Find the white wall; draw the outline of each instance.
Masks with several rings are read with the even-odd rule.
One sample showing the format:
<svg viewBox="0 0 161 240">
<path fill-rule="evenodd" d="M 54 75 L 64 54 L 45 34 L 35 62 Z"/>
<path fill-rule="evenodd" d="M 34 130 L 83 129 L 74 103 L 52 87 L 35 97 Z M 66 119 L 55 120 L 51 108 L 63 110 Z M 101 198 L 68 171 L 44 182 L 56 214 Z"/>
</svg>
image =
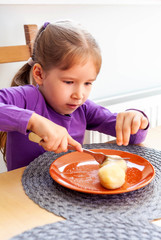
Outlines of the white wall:
<svg viewBox="0 0 161 240">
<path fill-rule="evenodd" d="M 120 4 L 89 4 L 85 5 L 73 4 L 60 5 L 56 4 L 34 4 L 36 5 L 26 4 L 20 5 L 0 4 L 0 46 L 4 45 L 25 44 L 23 28 L 23 24 L 37 24 L 40 26 L 46 21 L 54 22 L 56 20 L 66 18 L 73 19 L 83 24 L 96 38 L 102 50 L 103 62 L 102 68 L 94 87 L 90 97 L 93 99 L 98 99 L 136 91 L 144 89 L 149 89 L 161 86 L 161 4 L 121 4 L 122 1 L 118 1 Z M 0 64 L 0 87 L 9 86 L 12 77 L 21 64 Z"/>
</svg>

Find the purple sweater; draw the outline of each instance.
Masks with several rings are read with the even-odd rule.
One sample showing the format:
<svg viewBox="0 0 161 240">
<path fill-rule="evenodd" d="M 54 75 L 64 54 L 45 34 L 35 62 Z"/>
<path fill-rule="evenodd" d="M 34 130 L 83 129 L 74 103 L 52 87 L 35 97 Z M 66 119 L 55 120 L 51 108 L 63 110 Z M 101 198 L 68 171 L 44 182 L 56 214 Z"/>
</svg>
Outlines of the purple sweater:
<svg viewBox="0 0 161 240">
<path fill-rule="evenodd" d="M 116 113 L 112 113 L 107 109 L 96 104 L 92 101 L 88 100 L 74 112 L 69 116 L 62 115 L 54 111 L 47 103 L 40 92 L 38 88 L 31 85 L 25 85 L 27 86 L 13 87 L 9 88 L 0 90 L 0 131 L 7 131 L 7 166 L 8 170 L 11 170 L 28 165 L 33 160 L 40 155 L 46 151 L 36 143 L 34 143 L 28 140 L 28 133 L 27 129 L 28 122 L 33 112 L 43 116 L 60 125 L 66 128 L 69 134 L 76 140 L 82 144 L 83 143 L 84 135 L 86 129 L 91 130 L 95 130 L 112 136 L 116 136 L 115 129 L 116 117 Z M 139 130 L 137 134 L 131 135 L 130 142 L 132 144 L 136 144 L 141 142 L 144 140 L 148 130 Z"/>
</svg>

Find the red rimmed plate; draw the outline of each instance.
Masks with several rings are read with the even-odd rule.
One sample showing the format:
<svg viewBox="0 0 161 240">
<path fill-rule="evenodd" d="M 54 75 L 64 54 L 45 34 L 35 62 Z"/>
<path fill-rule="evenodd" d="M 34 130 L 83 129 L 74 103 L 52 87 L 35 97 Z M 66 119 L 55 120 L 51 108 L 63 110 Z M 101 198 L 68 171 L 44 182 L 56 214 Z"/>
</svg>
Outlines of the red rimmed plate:
<svg viewBox="0 0 161 240">
<path fill-rule="evenodd" d="M 120 188 L 112 190 L 107 189 L 101 186 L 98 175 L 99 165 L 96 161 L 90 154 L 77 152 L 73 152 L 64 155 L 60 157 L 53 162 L 50 167 L 50 175 L 55 181 L 63 186 L 76 191 L 93 194 L 118 194 L 133 191 L 143 187 L 150 183 L 154 177 L 155 173 L 154 169 L 151 163 L 147 160 L 142 157 L 135 154 L 130 153 L 117 150 L 109 149 L 92 149 L 93 151 L 98 152 L 102 152 L 108 155 L 118 155 L 124 158 L 130 158 L 127 162 L 126 180 L 123 186 Z"/>
</svg>

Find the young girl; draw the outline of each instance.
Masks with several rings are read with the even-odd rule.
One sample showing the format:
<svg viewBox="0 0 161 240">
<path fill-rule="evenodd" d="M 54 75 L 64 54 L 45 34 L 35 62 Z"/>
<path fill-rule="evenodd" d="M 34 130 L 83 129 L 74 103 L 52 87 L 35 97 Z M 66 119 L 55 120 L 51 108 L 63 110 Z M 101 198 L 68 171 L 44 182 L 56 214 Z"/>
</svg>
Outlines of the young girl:
<svg viewBox="0 0 161 240">
<path fill-rule="evenodd" d="M 100 70 L 101 64 L 101 57 L 100 50 L 94 38 L 86 31 L 79 26 L 69 21 L 59 21 L 54 24 L 46 23 L 40 29 L 35 40 L 32 57 L 19 71 L 14 78 L 12 83 L 12 87 L 0 90 L 0 130 L 7 132 L 6 155 L 8 171 L 27 165 L 37 157 L 46 151 L 54 151 L 55 153 L 66 152 L 69 144 L 74 146 L 76 150 L 82 151 L 81 145 L 83 142 L 85 130 L 94 130 L 117 137 L 117 145 L 127 145 L 128 143 L 137 144 L 144 140 L 147 132 L 148 125 L 148 121 L 145 115 L 141 111 L 131 110 L 117 114 L 115 114 L 89 100 L 87 100 L 94 82 Z M 43 139 L 39 144 L 29 141 L 28 135 L 31 130 Z M 32 75 L 33 81 L 36 85 L 30 85 L 30 75 Z M 1 140 L 1 147 L 4 147 L 4 142 Z"/>
</svg>

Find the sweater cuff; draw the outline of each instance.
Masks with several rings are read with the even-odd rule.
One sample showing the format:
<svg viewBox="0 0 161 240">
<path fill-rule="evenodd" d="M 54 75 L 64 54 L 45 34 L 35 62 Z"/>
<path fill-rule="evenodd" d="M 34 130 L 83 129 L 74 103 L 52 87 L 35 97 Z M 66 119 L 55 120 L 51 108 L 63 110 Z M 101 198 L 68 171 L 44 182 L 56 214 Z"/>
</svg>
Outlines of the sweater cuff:
<svg viewBox="0 0 161 240">
<path fill-rule="evenodd" d="M 28 111 L 23 111 L 23 112 L 20 118 L 21 119 L 21 123 L 22 123 L 19 127 L 18 131 L 21 133 L 26 135 L 28 133 L 27 129 L 28 123 L 31 117 L 34 112 L 35 111 L 26 110 Z"/>
</svg>

